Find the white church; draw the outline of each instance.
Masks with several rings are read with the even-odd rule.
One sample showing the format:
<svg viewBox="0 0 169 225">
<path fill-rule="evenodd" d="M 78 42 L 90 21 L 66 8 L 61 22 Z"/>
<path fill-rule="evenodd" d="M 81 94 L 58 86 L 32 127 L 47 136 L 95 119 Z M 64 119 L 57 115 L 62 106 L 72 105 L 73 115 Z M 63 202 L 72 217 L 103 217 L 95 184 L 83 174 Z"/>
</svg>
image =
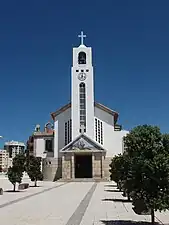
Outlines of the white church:
<svg viewBox="0 0 169 225">
<path fill-rule="evenodd" d="M 53 120 L 53 124 L 47 123 L 44 131 L 40 131 L 40 126 L 37 126 L 33 136 L 33 151 L 35 156 L 43 158 L 42 170 L 44 175 L 44 180 L 56 180 L 60 179 L 67 180 L 78 178 L 109 179 L 109 165 L 113 156 L 123 152 L 124 148 L 123 143 L 123 138 L 129 131 L 122 130 L 121 126 L 117 124 L 118 120 L 118 112 L 115 111 L 95 101 L 94 96 L 94 71 L 92 63 L 92 48 L 84 45 L 84 38 L 87 36 L 82 33 L 78 36 L 81 40 L 81 44 L 77 47 L 73 47 L 73 64 L 71 70 L 71 102 L 65 105 L 51 114 Z"/>
</svg>

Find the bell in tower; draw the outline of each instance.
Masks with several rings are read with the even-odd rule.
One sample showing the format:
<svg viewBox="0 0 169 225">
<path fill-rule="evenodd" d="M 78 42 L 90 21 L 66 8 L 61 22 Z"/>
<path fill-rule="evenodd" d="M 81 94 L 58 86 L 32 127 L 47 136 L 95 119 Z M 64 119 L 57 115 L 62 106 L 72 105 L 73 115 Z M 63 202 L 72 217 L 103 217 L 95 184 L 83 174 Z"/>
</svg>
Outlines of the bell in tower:
<svg viewBox="0 0 169 225">
<path fill-rule="evenodd" d="M 78 56 L 78 64 L 86 64 L 86 53 L 84 52 L 80 52 Z"/>
</svg>

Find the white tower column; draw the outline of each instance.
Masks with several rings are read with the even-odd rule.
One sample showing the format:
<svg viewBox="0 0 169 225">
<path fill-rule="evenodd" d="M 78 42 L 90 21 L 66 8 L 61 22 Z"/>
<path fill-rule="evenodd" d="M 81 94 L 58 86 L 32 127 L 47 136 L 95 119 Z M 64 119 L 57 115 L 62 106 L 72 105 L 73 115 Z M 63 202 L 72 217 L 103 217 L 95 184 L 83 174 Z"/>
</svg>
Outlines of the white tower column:
<svg viewBox="0 0 169 225">
<path fill-rule="evenodd" d="M 81 35 L 78 36 L 81 38 L 81 43 L 79 47 L 75 48 L 73 48 L 73 64 L 71 73 L 71 100 L 72 106 L 71 104 L 72 116 L 72 139 L 76 138 L 82 131 L 83 132 L 88 136 L 93 139 L 94 137 L 94 87 L 93 77 L 92 54 L 92 49 L 89 47 L 87 47 L 83 44 L 85 35 L 81 31 Z M 83 127 L 83 131 L 81 130 L 82 126 Z"/>
</svg>

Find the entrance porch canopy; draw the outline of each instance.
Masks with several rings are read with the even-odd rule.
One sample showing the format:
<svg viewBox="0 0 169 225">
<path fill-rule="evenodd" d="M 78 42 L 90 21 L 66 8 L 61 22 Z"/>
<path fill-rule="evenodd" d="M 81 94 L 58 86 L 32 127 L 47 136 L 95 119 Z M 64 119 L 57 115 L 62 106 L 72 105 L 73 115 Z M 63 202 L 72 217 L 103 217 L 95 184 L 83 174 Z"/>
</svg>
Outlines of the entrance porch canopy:
<svg viewBox="0 0 169 225">
<path fill-rule="evenodd" d="M 89 153 L 96 152 L 106 153 L 106 150 L 99 144 L 95 142 L 95 141 L 88 137 L 84 134 L 80 134 L 79 136 L 63 148 L 59 151 L 62 153 L 71 152 L 83 153 L 81 152 L 85 153 Z"/>
</svg>

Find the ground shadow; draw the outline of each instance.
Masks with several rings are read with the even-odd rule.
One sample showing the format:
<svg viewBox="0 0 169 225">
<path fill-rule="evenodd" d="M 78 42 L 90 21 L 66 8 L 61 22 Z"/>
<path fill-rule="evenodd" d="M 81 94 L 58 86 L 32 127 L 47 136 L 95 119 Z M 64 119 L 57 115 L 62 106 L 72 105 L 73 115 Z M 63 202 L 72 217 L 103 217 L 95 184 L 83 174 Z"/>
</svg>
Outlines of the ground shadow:
<svg viewBox="0 0 169 225">
<path fill-rule="evenodd" d="M 101 220 L 101 222 L 105 225 L 151 225 L 151 222 L 147 222 L 141 221 L 137 222 L 139 221 L 133 221 L 125 220 L 127 221 L 123 220 L 108 220 L 110 221 L 105 220 Z M 156 222 L 155 225 L 159 225 L 160 224 Z"/>
<path fill-rule="evenodd" d="M 38 185 L 37 186 L 31 185 L 28 187 L 35 187 L 33 188 L 39 187 L 43 187 Z"/>
<path fill-rule="evenodd" d="M 110 184 L 106 185 L 103 186 L 107 187 L 117 187 L 117 185 L 115 184 Z"/>
<path fill-rule="evenodd" d="M 112 190 L 108 189 L 109 190 L 105 190 L 103 191 L 112 192 L 122 192 L 120 190 L 116 189 Z"/>
<path fill-rule="evenodd" d="M 23 191 L 17 190 L 16 191 L 10 190 L 6 190 L 3 192 L 14 193 L 18 193 Z"/>
<path fill-rule="evenodd" d="M 130 200 L 126 199 L 114 199 L 110 198 L 112 199 L 106 198 L 101 200 L 104 201 L 108 201 L 121 202 L 125 202 L 123 203 L 128 202 L 132 202 Z"/>
</svg>

